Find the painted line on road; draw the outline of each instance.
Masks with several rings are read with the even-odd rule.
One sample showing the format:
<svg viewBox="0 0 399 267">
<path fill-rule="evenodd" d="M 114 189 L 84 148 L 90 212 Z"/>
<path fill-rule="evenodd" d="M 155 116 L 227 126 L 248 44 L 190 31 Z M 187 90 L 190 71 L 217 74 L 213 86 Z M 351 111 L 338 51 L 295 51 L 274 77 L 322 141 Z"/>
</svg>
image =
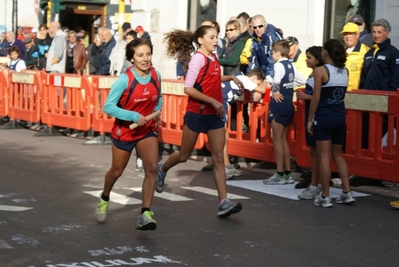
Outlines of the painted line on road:
<svg viewBox="0 0 399 267">
<path fill-rule="evenodd" d="M 179 195 L 177 195 L 173 193 L 166 192 L 164 191 L 165 192 L 159 193 L 155 192 L 154 196 L 156 196 L 156 197 L 171 201 L 193 201 L 194 199 L 186 197 Z M 136 192 L 141 192 L 142 190 L 143 189 L 140 187 L 135 188 L 128 188 Z"/>
<path fill-rule="evenodd" d="M 0 211 L 24 211 L 28 210 L 33 209 L 33 207 L 29 207 L 17 206 L 1 205 L 0 206 Z"/>
<path fill-rule="evenodd" d="M 4 240 L 0 240 L 0 249 L 4 248 L 7 249 L 12 249 L 14 248 L 5 241 Z"/>
<path fill-rule="evenodd" d="M 125 196 L 121 194 L 115 193 L 113 191 L 110 201 L 113 202 L 124 205 L 134 205 L 141 204 L 142 202 L 142 200 Z M 98 197 L 102 191 L 103 190 L 97 190 L 93 191 L 82 191 L 85 193 L 89 194 L 98 198 Z"/>
<path fill-rule="evenodd" d="M 295 189 L 296 182 L 292 184 L 282 185 L 267 185 L 263 184 L 263 180 L 247 180 L 243 181 L 227 181 L 227 185 L 233 186 L 259 192 L 277 196 L 281 197 L 295 200 L 299 200 L 298 195 L 305 189 Z M 334 187 L 330 187 L 330 198 L 336 198 L 342 193 L 342 189 L 336 188 Z M 352 191 L 354 197 L 359 197 L 372 196 L 369 194 L 361 193 L 361 192 Z"/>
<path fill-rule="evenodd" d="M 214 196 L 218 196 L 217 190 L 201 187 L 180 187 L 184 189 L 185 189 L 202 193 Z M 250 199 L 247 197 L 238 195 L 234 195 L 229 193 L 228 194 L 229 197 L 231 194 L 231 199 Z"/>
</svg>

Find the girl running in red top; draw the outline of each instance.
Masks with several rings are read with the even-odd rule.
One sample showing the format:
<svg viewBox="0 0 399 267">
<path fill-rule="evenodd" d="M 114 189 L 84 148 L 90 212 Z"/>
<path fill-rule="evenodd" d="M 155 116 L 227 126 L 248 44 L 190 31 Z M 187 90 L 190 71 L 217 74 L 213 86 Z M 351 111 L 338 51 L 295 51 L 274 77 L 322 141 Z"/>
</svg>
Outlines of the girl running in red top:
<svg viewBox="0 0 399 267">
<path fill-rule="evenodd" d="M 126 59 L 133 63 L 133 67 L 130 68 L 115 81 L 104 106 L 104 111 L 115 118 L 115 122 L 112 130 L 111 141 L 112 139 L 112 164 L 105 176 L 104 187 L 95 210 L 95 216 L 98 222 L 104 222 L 106 218 L 110 194 L 114 184 L 122 174 L 127 165 L 131 155 L 132 150 L 136 147 L 142 158 L 144 166 L 145 175 L 142 187 L 142 205 L 141 214 L 138 219 L 136 229 L 143 230 L 156 230 L 156 220 L 152 219 L 153 213 L 150 209 L 154 193 L 156 181 L 158 157 L 158 144 L 156 126 L 157 118 L 153 120 L 147 120 L 146 117 L 152 113 L 161 109 L 162 103 L 160 83 L 161 79 L 160 74 L 151 67 L 151 61 L 153 49 L 151 41 L 146 38 L 138 38 L 128 44 L 126 48 Z M 132 130 L 128 127 L 134 122 L 140 126 Z"/>
<path fill-rule="evenodd" d="M 184 92 L 189 98 L 184 119 L 184 124 L 183 133 L 180 151 L 173 153 L 163 164 L 159 163 L 156 189 L 160 194 L 164 189 L 164 181 L 167 171 L 174 166 L 182 162 L 186 162 L 190 156 L 198 137 L 199 133 L 206 133 L 208 137 L 210 145 L 212 158 L 214 165 L 214 178 L 219 197 L 219 207 L 217 215 L 221 217 L 226 217 L 232 214 L 237 213 L 242 209 L 241 203 L 236 203 L 227 198 L 226 179 L 223 152 L 225 140 L 225 131 L 223 118 L 225 113 L 222 96 L 221 82 L 233 80 L 243 91 L 242 83 L 235 76 L 221 76 L 221 70 L 220 65 L 214 52 L 216 50 L 218 41 L 216 28 L 210 26 L 201 26 L 194 33 L 178 30 L 173 31 L 167 34 L 165 38 L 168 55 L 174 57 L 177 55 L 186 62 L 185 69 L 189 61 L 188 69 L 184 87 Z M 199 47 L 191 59 L 191 54 L 195 49 L 192 44 L 193 41 Z"/>
</svg>

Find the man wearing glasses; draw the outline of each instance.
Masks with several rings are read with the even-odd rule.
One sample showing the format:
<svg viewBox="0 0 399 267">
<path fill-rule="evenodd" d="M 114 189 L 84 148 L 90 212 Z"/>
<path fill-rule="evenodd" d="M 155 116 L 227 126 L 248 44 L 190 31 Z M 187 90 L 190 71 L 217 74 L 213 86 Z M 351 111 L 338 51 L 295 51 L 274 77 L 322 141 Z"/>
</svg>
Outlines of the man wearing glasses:
<svg viewBox="0 0 399 267">
<path fill-rule="evenodd" d="M 265 75 L 265 77 L 270 77 L 269 80 L 274 76 L 273 66 L 272 51 L 272 44 L 279 40 L 283 40 L 282 36 L 274 25 L 266 23 L 265 18 L 261 15 L 255 15 L 251 20 L 253 32 L 252 45 L 251 51 L 243 51 L 244 55 L 242 53 L 240 60 L 243 64 L 243 57 L 249 59 L 248 70 L 255 68 L 261 68 Z"/>
<path fill-rule="evenodd" d="M 350 22 L 343 26 L 341 33 L 346 46 L 347 56 L 347 60 L 345 64 L 349 72 L 349 78 L 347 91 L 360 89 L 359 88 L 361 72 L 363 67 L 364 60 L 364 56 L 370 48 L 362 43 L 359 39 L 360 34 L 359 33 L 359 28 L 357 24 Z"/>
</svg>

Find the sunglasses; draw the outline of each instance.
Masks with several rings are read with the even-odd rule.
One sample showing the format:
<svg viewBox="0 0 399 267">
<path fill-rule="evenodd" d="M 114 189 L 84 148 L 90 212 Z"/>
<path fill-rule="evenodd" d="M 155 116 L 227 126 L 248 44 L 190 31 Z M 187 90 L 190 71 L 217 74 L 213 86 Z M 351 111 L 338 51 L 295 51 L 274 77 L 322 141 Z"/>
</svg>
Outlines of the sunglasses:
<svg viewBox="0 0 399 267">
<path fill-rule="evenodd" d="M 265 24 L 261 24 L 259 25 L 251 27 L 255 30 L 258 28 L 260 29 L 263 28 Z"/>
<path fill-rule="evenodd" d="M 237 29 L 234 28 L 230 29 L 226 29 L 226 32 L 228 32 L 236 30 Z"/>
</svg>

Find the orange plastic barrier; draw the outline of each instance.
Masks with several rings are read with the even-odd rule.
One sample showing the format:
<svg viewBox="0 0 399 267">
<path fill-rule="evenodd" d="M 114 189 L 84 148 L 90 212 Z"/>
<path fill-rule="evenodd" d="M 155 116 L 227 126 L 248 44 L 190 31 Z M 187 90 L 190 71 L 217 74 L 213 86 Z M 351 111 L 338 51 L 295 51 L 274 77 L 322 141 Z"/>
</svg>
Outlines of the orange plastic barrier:
<svg viewBox="0 0 399 267">
<path fill-rule="evenodd" d="M 162 121 L 161 127 L 159 128 L 158 133 L 160 142 L 180 146 L 181 144 L 183 127 L 185 110 L 187 104 L 188 96 L 183 93 L 184 87 L 184 82 L 179 80 L 162 80 L 162 97 L 163 103 L 161 119 Z M 202 149 L 205 143 L 204 140 L 204 135 L 200 134 L 195 145 L 195 149 Z"/>
<path fill-rule="evenodd" d="M 113 124 L 115 119 L 104 112 L 103 109 L 106 100 L 109 94 L 111 86 L 118 77 L 106 76 L 90 76 L 89 79 L 91 82 L 91 103 L 92 115 L 91 122 L 92 130 L 98 132 L 102 134 L 111 132 Z"/>
<path fill-rule="evenodd" d="M 88 83 L 88 78 L 72 74 L 68 74 L 48 73 L 46 77 L 45 85 L 43 89 L 43 107 L 42 122 L 50 127 L 57 126 L 84 131 L 88 131 L 91 125 L 90 102 L 90 87 Z"/>
<path fill-rule="evenodd" d="M 7 116 L 8 114 L 8 103 L 9 99 L 8 94 L 8 70 L 1 70 L 0 73 L 0 117 L 3 116 Z"/>
<path fill-rule="evenodd" d="M 399 165 L 399 157 L 397 153 L 399 144 L 394 142 L 394 137 L 396 134 L 396 129 L 395 125 L 399 125 L 399 92 L 375 91 L 369 90 L 365 91 L 351 91 L 346 94 L 345 102 L 347 114 L 346 119 L 347 126 L 344 156 L 347 162 L 350 174 L 382 180 L 399 182 L 399 177 L 397 174 L 397 168 Z M 299 100 L 297 114 L 298 126 L 297 130 L 296 159 L 297 163 L 301 166 L 310 167 L 311 162 L 305 140 L 304 113 L 304 102 Z M 370 113 L 369 125 L 368 130 L 369 134 L 367 148 L 362 148 L 362 131 L 363 117 L 365 113 Z M 387 147 L 382 147 L 382 139 L 385 133 L 387 133 Z M 382 130 L 385 124 L 387 128 L 386 132 Z M 335 166 L 332 165 L 332 169 L 336 171 Z"/>
<path fill-rule="evenodd" d="M 29 72 L 25 73 L 9 72 L 8 81 L 9 79 L 8 88 L 8 94 L 9 98 L 8 107 L 8 115 L 11 120 L 22 120 L 31 122 L 35 123 L 40 122 L 41 112 L 41 101 L 42 83 L 40 82 L 41 78 L 41 72 Z"/>
</svg>

